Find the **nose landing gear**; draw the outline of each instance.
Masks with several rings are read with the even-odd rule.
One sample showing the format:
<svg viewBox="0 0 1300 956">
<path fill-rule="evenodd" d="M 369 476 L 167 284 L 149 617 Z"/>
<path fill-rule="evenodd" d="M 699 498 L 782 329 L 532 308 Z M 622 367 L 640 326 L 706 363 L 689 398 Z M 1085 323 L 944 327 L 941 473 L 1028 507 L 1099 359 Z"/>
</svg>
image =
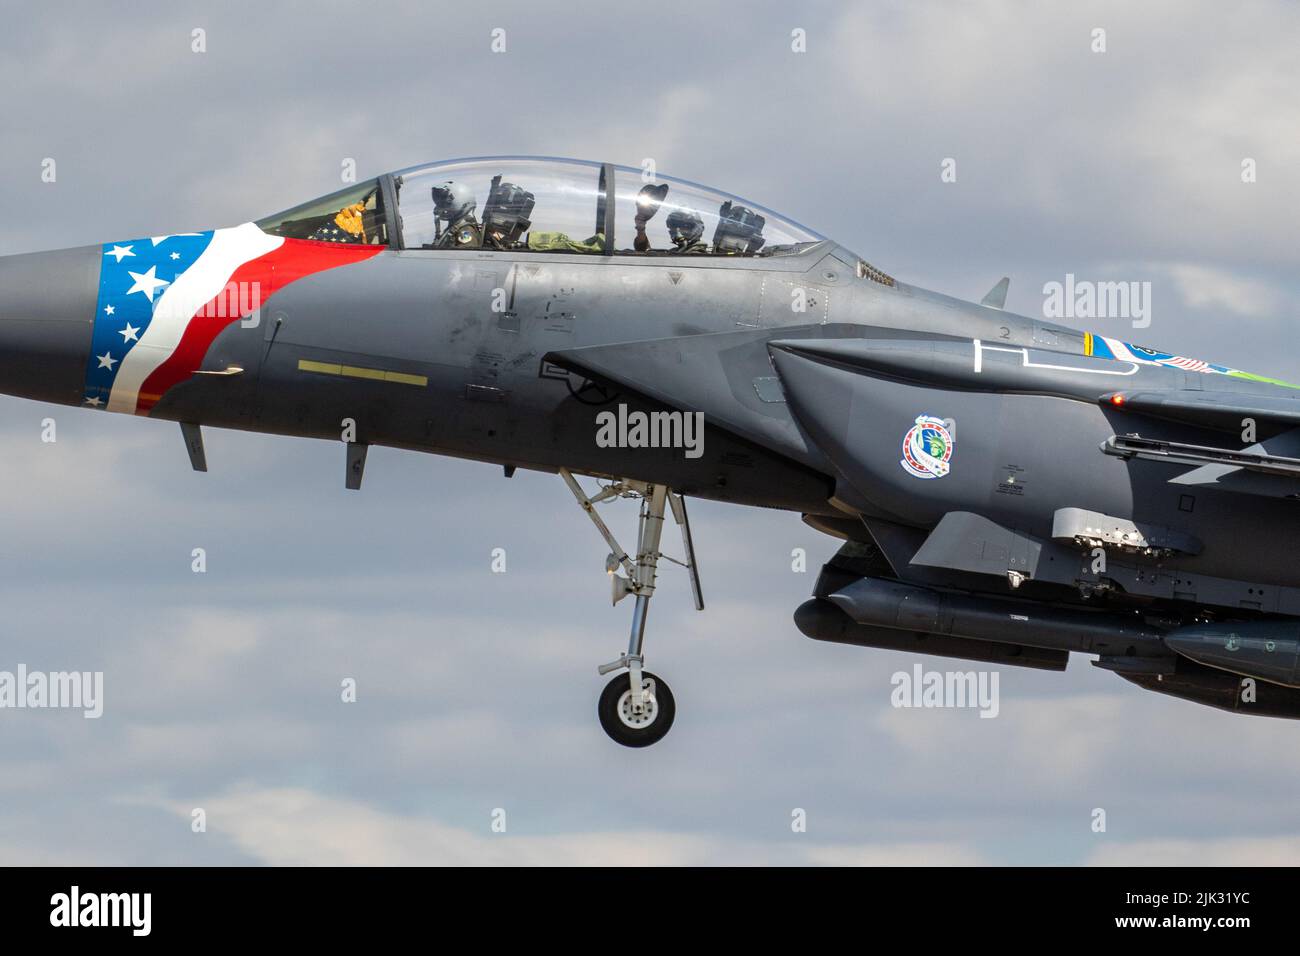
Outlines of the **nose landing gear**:
<svg viewBox="0 0 1300 956">
<path fill-rule="evenodd" d="M 616 742 L 629 747 L 645 747 L 658 741 L 669 731 L 675 716 L 675 700 L 666 682 L 643 669 L 645 628 L 649 602 L 654 592 L 659 558 L 687 567 L 697 611 L 704 607 L 684 498 L 664 485 L 624 480 L 605 485 L 599 493 L 589 499 L 567 468 L 559 472 L 581 506 L 611 549 L 605 565 L 612 582 L 614 604 L 630 594 L 636 597 L 627 651 L 617 659 L 598 668 L 601 675 L 627 669 L 606 685 L 598 704 L 598 715 L 603 729 Z M 596 504 L 616 498 L 640 499 L 637 552 L 634 560 L 623 550 L 595 509 Z M 659 551 L 666 506 L 681 529 L 685 560 L 679 561 Z"/>
</svg>

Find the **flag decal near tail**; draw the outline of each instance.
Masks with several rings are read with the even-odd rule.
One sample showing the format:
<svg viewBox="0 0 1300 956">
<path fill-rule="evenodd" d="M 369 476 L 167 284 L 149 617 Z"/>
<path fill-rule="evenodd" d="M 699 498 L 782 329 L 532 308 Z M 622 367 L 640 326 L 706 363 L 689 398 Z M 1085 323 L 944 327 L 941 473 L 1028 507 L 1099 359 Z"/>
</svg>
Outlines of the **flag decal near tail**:
<svg viewBox="0 0 1300 956">
<path fill-rule="evenodd" d="M 1228 367 L 1123 342 L 1117 339 L 1089 332 L 1084 334 L 1084 354 L 1097 357 L 1144 364 L 1152 364 L 1199 372 L 1217 374 L 1291 388 L 1300 388 L 1300 386 L 1283 381 L 1253 374 Z"/>
</svg>

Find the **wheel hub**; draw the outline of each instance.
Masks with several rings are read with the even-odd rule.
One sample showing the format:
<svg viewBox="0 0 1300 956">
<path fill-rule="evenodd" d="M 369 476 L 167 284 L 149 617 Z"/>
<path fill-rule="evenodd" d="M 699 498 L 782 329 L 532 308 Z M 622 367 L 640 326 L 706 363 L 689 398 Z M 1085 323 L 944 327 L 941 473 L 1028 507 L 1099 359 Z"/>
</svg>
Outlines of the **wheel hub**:
<svg viewBox="0 0 1300 956">
<path fill-rule="evenodd" d="M 631 689 L 623 693 L 619 700 L 617 710 L 620 721 L 626 726 L 635 730 L 641 730 L 653 724 L 658 715 L 658 706 L 652 689 L 647 688 L 647 696 L 642 698 L 642 706 L 639 712 L 633 707 L 633 693 Z"/>
</svg>

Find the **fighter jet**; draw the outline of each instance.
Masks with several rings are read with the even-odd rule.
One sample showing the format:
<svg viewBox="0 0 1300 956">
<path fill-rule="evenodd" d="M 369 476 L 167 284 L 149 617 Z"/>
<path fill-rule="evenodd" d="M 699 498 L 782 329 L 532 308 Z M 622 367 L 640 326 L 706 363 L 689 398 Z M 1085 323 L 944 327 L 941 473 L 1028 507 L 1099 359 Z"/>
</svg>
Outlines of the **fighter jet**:
<svg viewBox="0 0 1300 956">
<path fill-rule="evenodd" d="M 1003 310 L 1007 278 L 975 304 L 903 283 L 832 240 L 750 201 L 682 180 L 606 163 L 519 157 L 452 160 L 386 174 L 253 223 L 0 259 L 0 390 L 29 399 L 177 421 L 194 470 L 206 471 L 202 425 L 340 441 L 346 488 L 360 489 L 368 446 L 382 445 L 558 474 L 605 543 L 613 600 L 634 597 L 627 652 L 598 670 L 615 674 L 597 704 L 600 722 L 613 741 L 638 748 L 662 739 L 677 707 L 668 684 L 645 668 L 647 614 L 662 559 L 684 565 L 698 609 L 704 606 L 685 500 L 700 498 L 789 511 L 841 543 L 793 620 L 812 639 L 1010 666 L 1062 671 L 1072 651 L 1142 688 L 1239 713 L 1300 717 L 1300 564 L 1294 524 L 1300 497 L 1300 393 L 1290 384 Z M 619 500 L 638 508 L 637 542 L 622 546 L 600 514 Z M 681 545 L 662 543 L 668 516 L 681 531 Z"/>
</svg>

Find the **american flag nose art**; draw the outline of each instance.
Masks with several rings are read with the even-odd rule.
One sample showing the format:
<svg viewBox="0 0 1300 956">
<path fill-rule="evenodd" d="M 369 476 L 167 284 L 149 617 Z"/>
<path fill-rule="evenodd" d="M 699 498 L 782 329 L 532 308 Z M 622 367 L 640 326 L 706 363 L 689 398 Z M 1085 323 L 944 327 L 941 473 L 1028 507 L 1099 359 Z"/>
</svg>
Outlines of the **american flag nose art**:
<svg viewBox="0 0 1300 956">
<path fill-rule="evenodd" d="M 231 228 L 154 237 L 104 244 L 91 354 L 87 363 L 83 405 L 134 414 L 147 414 L 171 387 L 197 372 L 209 347 L 224 328 L 251 315 L 277 290 L 306 275 L 368 259 L 384 251 L 382 246 L 360 246 L 271 236 L 250 223 Z"/>
</svg>

